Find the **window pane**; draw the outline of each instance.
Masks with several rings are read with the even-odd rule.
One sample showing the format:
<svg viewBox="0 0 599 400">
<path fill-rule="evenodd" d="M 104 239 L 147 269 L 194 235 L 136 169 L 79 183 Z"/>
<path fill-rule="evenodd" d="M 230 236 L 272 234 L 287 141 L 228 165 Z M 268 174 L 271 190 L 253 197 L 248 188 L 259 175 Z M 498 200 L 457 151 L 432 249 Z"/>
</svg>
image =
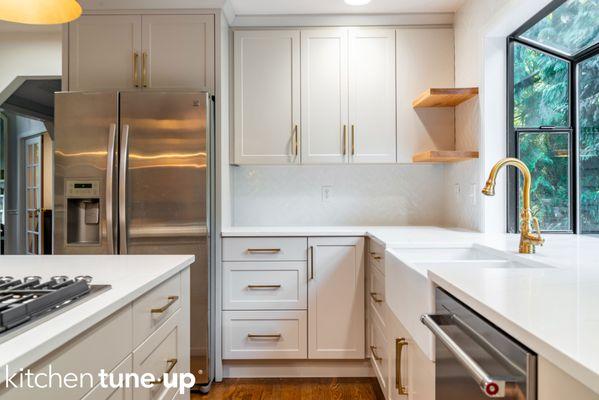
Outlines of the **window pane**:
<svg viewBox="0 0 599 400">
<path fill-rule="evenodd" d="M 571 229 L 570 220 L 570 146 L 569 133 L 522 132 L 518 134 L 519 146 L 519 157 L 529 168 L 532 174 L 531 203 L 532 214 L 539 219 L 541 229 L 547 231 L 562 231 Z M 520 192 L 522 189 L 522 182 L 519 178 Z"/>
<path fill-rule="evenodd" d="M 575 54 L 591 46 L 599 41 L 599 1 L 595 0 L 568 0 L 525 32 L 521 37 L 535 42 L 540 45 L 553 49 L 570 56 Z"/>
<path fill-rule="evenodd" d="M 554 126 L 565 127 L 569 126 L 569 64 L 565 61 L 514 42 L 514 127 L 518 128 L 527 127 L 537 128 L 541 126 Z"/>
<path fill-rule="evenodd" d="M 599 232 L 599 54 L 582 62 L 578 68 L 578 98 L 580 165 L 580 223 L 582 232 Z"/>
</svg>

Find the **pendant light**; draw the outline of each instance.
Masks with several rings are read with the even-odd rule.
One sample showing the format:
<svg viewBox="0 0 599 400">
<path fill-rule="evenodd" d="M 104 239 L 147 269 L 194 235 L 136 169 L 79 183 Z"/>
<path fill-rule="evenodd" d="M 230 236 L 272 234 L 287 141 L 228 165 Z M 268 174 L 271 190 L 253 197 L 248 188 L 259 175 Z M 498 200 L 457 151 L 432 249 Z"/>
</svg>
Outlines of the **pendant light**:
<svg viewBox="0 0 599 400">
<path fill-rule="evenodd" d="M 79 17 L 82 12 L 82 8 L 76 0 L 0 0 L 0 20 L 28 24 L 38 24 L 43 25 L 67 23 Z"/>
</svg>

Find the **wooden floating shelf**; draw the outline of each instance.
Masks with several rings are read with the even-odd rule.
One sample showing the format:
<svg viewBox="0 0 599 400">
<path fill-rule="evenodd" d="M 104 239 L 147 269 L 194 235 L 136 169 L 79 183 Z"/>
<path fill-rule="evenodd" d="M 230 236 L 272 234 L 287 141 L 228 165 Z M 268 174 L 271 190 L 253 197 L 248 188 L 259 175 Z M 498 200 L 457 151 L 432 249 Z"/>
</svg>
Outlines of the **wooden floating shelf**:
<svg viewBox="0 0 599 400">
<path fill-rule="evenodd" d="M 412 160 L 415 163 L 442 163 L 457 162 L 475 159 L 479 158 L 479 151 L 456 151 L 436 150 L 428 151 L 417 153 L 413 155 Z"/>
<path fill-rule="evenodd" d="M 453 107 L 461 103 L 478 95 L 478 87 L 473 87 L 471 88 L 431 88 L 422 93 L 419 97 L 412 102 L 413 108 L 438 107 Z"/>
</svg>

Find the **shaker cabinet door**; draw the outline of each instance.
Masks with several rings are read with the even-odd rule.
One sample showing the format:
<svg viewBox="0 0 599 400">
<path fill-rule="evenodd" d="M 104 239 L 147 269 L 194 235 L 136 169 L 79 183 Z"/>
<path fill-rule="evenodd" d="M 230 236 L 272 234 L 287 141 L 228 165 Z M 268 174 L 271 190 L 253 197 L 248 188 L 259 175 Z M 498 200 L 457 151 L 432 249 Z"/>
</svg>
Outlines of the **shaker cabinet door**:
<svg viewBox="0 0 599 400">
<path fill-rule="evenodd" d="M 348 159 L 348 119 L 347 55 L 348 51 L 347 38 L 347 29 L 325 29 L 305 30 L 301 31 L 301 91 L 302 163 L 306 164 L 319 163 L 346 163 Z"/>
<path fill-rule="evenodd" d="M 85 15 L 69 25 L 69 91 L 112 89 L 132 89 L 139 87 L 141 78 L 141 15 Z"/>
<path fill-rule="evenodd" d="M 364 237 L 323 237 L 319 238 L 309 238 L 308 281 L 308 359 L 362 359 L 366 356 L 364 350 L 365 342 L 364 283 L 364 261 L 363 257 Z"/>
<path fill-rule="evenodd" d="M 234 31 L 234 145 L 233 164 L 297 164 L 300 160 L 300 34 L 298 30 L 270 30 L 266 31 Z"/>
<path fill-rule="evenodd" d="M 395 52 L 395 31 L 391 29 L 351 29 L 349 36 L 349 104 L 350 144 L 350 162 L 359 163 L 396 163 L 396 153 Z"/>
<path fill-rule="evenodd" d="M 142 20 L 142 82 L 144 87 L 153 88 L 208 89 L 214 92 L 214 15 L 143 15 Z"/>
</svg>

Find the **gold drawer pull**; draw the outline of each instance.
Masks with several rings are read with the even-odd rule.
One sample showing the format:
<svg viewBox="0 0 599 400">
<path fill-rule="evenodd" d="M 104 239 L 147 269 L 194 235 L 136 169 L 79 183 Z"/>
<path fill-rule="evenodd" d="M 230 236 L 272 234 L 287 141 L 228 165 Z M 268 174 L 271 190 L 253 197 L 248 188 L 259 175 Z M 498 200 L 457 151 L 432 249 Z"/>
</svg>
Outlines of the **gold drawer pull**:
<svg viewBox="0 0 599 400">
<path fill-rule="evenodd" d="M 385 300 L 379 298 L 378 296 L 379 294 L 375 292 L 370 292 L 370 295 L 373 301 L 377 303 L 381 303 Z"/>
<path fill-rule="evenodd" d="M 397 338 L 396 341 L 396 387 L 399 395 L 408 395 L 407 387 L 402 384 L 401 362 L 401 358 L 403 347 L 408 345 L 407 341 L 403 338 Z"/>
<path fill-rule="evenodd" d="M 382 258 L 383 257 L 376 255 L 378 254 L 374 252 L 370 252 L 370 255 L 376 260 L 381 260 Z"/>
<path fill-rule="evenodd" d="M 371 345 L 370 348 L 372 355 L 375 361 L 381 361 L 384 359 L 376 354 L 376 351 L 377 347 Z"/>
<path fill-rule="evenodd" d="M 281 285 L 279 284 L 275 284 L 271 285 L 248 285 L 247 287 L 250 289 L 276 289 L 281 288 Z"/>
<path fill-rule="evenodd" d="M 151 313 L 162 313 L 164 312 L 176 302 L 179 298 L 179 296 L 168 296 L 168 300 L 167 304 L 160 308 L 157 308 L 151 309 Z"/>
<path fill-rule="evenodd" d="M 165 372 L 167 374 L 169 374 L 174 368 L 178 361 L 175 357 L 174 359 L 171 359 L 167 360 L 167 368 Z M 162 377 L 158 379 L 151 382 L 149 382 L 153 385 L 158 385 L 163 383 L 164 379 L 164 374 Z"/>
<path fill-rule="evenodd" d="M 282 249 L 278 248 L 267 248 L 263 249 L 257 248 L 249 248 L 248 247 L 247 252 L 251 254 L 273 254 L 280 253 Z"/>
<path fill-rule="evenodd" d="M 276 334 L 251 334 L 251 333 L 246 336 L 250 339 L 274 339 L 278 340 L 281 339 L 282 335 L 280 333 Z"/>
</svg>

